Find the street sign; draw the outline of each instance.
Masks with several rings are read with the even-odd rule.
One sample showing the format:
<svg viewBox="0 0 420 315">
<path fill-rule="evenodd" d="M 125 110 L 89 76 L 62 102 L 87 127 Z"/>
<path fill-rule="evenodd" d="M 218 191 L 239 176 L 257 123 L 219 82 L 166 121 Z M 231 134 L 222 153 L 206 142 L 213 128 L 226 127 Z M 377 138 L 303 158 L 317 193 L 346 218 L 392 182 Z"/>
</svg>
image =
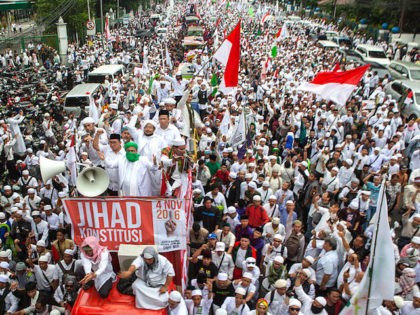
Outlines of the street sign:
<svg viewBox="0 0 420 315">
<path fill-rule="evenodd" d="M 89 20 L 88 22 L 87 20 L 86 26 L 88 30 L 94 30 L 95 28 L 95 23 L 93 21 Z"/>
<path fill-rule="evenodd" d="M 86 23 L 87 31 L 87 35 L 90 36 L 94 36 L 96 32 L 96 29 L 95 22 L 91 20 L 88 20 Z"/>
</svg>

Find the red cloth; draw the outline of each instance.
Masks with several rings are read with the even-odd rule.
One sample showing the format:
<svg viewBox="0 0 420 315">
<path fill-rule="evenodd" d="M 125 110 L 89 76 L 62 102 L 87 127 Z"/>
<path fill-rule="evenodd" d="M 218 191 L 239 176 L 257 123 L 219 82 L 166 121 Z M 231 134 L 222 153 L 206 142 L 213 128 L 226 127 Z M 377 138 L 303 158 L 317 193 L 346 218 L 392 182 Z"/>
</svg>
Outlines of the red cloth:
<svg viewBox="0 0 420 315">
<path fill-rule="evenodd" d="M 256 206 L 252 204 L 248 206 L 246 210 L 246 214 L 249 218 L 249 225 L 254 228 L 262 226 L 270 221 L 265 209 L 261 206 Z"/>
</svg>

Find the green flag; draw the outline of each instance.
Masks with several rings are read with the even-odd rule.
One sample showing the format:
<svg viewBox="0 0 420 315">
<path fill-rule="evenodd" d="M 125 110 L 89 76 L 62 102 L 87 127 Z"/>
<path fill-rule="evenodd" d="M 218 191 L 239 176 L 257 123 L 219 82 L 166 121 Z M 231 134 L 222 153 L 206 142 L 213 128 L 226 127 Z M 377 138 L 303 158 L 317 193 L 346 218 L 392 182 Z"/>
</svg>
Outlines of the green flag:
<svg viewBox="0 0 420 315">
<path fill-rule="evenodd" d="M 213 74 L 210 82 L 212 87 L 214 87 L 218 85 L 218 79 L 216 74 Z"/>
<path fill-rule="evenodd" d="M 226 4 L 226 9 L 230 8 L 230 3 L 228 0 Z"/>
<path fill-rule="evenodd" d="M 248 15 L 251 17 L 254 17 L 255 13 L 253 7 L 250 7 L 248 11 Z"/>
<path fill-rule="evenodd" d="M 272 45 L 271 54 L 272 58 L 278 57 L 277 56 L 277 47 L 275 44 L 273 47 Z"/>
<path fill-rule="evenodd" d="M 260 25 L 257 30 L 257 34 L 255 35 L 260 36 L 262 35 L 262 31 L 260 27 Z"/>
<path fill-rule="evenodd" d="M 157 74 L 155 75 L 150 77 L 149 81 L 149 85 L 148 94 L 151 94 L 152 90 L 153 83 L 155 79 L 159 77 L 159 74 Z"/>
<path fill-rule="evenodd" d="M 218 89 L 215 87 L 212 92 L 211 95 L 213 98 L 217 93 Z"/>
</svg>

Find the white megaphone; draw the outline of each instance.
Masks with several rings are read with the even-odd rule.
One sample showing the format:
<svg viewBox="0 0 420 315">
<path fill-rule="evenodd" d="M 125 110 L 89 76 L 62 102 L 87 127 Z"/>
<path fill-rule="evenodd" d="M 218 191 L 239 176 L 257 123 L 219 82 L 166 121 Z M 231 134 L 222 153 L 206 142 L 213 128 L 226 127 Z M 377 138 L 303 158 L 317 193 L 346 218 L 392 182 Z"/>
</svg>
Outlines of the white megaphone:
<svg viewBox="0 0 420 315">
<path fill-rule="evenodd" d="M 48 180 L 56 175 L 66 171 L 66 165 L 64 161 L 57 161 L 45 158 L 46 157 L 41 156 L 39 161 L 40 169 L 41 176 L 44 183 L 46 183 Z"/>
<path fill-rule="evenodd" d="M 77 190 L 83 195 L 89 197 L 93 197 L 101 195 L 108 188 L 109 182 L 109 177 L 105 170 L 101 168 L 97 167 L 90 167 L 85 169 L 79 173 L 76 184 Z"/>
</svg>

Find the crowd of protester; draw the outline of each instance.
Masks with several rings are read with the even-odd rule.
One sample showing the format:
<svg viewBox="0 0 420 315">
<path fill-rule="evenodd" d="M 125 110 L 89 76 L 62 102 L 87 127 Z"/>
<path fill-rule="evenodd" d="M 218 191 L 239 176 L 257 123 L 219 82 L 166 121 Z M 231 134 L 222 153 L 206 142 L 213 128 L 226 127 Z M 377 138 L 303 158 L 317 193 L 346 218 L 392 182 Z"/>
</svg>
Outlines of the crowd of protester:
<svg viewBox="0 0 420 315">
<path fill-rule="evenodd" d="M 372 219 L 376 213 L 381 185 L 385 185 L 390 226 L 394 237 L 396 278 L 394 299 L 385 301 L 375 314 L 420 314 L 420 264 L 420 121 L 402 116 L 402 107 L 412 105 L 405 99 L 395 100 L 382 89 L 392 79 L 369 69 L 354 94 L 344 106 L 325 101 L 318 96 L 297 90 L 300 83 L 309 81 L 320 71 L 330 71 L 340 59 L 338 52 L 317 47 L 313 35 L 337 28 L 320 20 L 313 20 L 311 26 L 301 24 L 289 25 L 289 36 L 277 42 L 279 54 L 274 58 L 268 52 L 282 23 L 275 19 L 261 25 L 262 9 L 253 16 L 242 2 L 229 2 L 229 6 L 212 3 L 208 9 L 181 2 L 161 13 L 161 22 L 151 19 L 148 11 L 131 18 L 128 26 L 120 25 L 110 31 L 113 39 L 105 43 L 100 36 L 89 40 L 85 45 L 69 44 L 66 67 L 60 66 L 60 56 L 49 47 L 32 45 L 21 54 L 6 52 L 0 56 L 3 71 L 52 71 L 57 90 L 51 93 L 39 123 L 40 134 L 23 131 L 30 118 L 16 99 L 9 98 L 0 125 L 0 145 L 2 164 L 0 227 L 0 314 L 68 314 L 80 291 L 95 286 L 100 296 L 106 299 L 116 278 L 107 249 L 90 237 L 77 247 L 71 239 L 71 223 L 63 208 L 63 198 L 77 196 L 72 168 L 43 182 L 40 173 L 40 158 L 68 162 L 73 149 L 77 157 L 76 171 L 95 165 L 105 169 L 110 179 L 106 196 L 157 196 L 161 195 L 162 171 L 167 182 L 166 196 L 176 195 L 181 185 L 181 174 L 192 171 L 193 205 L 193 223 L 188 236 L 188 284 L 184 291 L 167 292 L 174 273 L 170 262 L 150 248 L 119 276 L 132 285 L 137 307 L 151 309 L 168 308 L 169 314 L 265 314 L 280 315 L 311 314 L 339 314 L 359 286 L 370 259 L 370 246 L 373 233 Z M 129 76 L 106 77 L 101 90 L 94 98 L 94 103 L 79 116 L 63 111 L 60 92 L 86 82 L 88 73 L 102 64 L 136 64 Z M 211 60 L 219 36 L 236 25 L 242 15 L 241 56 L 238 88 L 230 96 L 218 92 L 212 79 L 221 80 L 224 70 Z M 185 15 L 201 13 L 199 24 L 204 27 L 207 44 L 202 50 L 187 52 L 179 45 L 187 28 Z M 378 42 L 390 56 L 418 61 L 417 51 L 404 52 L 396 45 Z M 243 111 L 246 118 L 246 145 L 231 142 Z M 168 27 L 165 35 L 137 37 L 138 29 L 154 29 L 160 26 Z M 185 80 L 177 67 L 188 59 L 195 72 L 193 79 Z M 344 30 L 347 36 L 359 43 L 375 43 L 360 33 Z M 274 18 L 285 13 L 270 6 Z M 39 84 L 48 93 L 48 88 L 42 80 Z M 349 63 L 341 67 L 349 69 L 355 66 Z M 196 133 L 185 133 L 192 126 Z"/>
</svg>

